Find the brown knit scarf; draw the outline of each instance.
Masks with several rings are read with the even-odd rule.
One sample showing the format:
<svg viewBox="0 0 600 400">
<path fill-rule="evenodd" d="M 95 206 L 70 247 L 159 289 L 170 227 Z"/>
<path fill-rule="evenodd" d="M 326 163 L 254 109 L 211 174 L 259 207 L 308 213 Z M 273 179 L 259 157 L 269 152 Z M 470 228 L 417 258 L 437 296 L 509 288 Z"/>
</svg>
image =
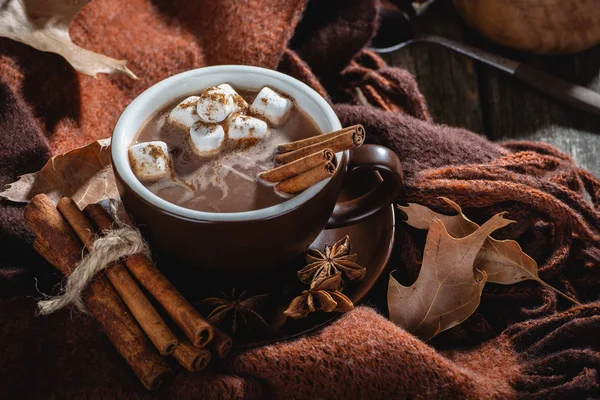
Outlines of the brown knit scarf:
<svg viewBox="0 0 600 400">
<path fill-rule="evenodd" d="M 87 48 L 127 60 L 141 81 L 115 76 L 102 76 L 96 79 L 76 74 L 61 58 L 0 38 L 0 185 L 13 181 L 18 175 L 39 169 L 51 152 L 57 153 L 108 135 L 124 106 L 145 88 L 169 75 L 208 64 L 241 63 L 276 68 L 306 82 L 335 104 L 335 110 L 344 125 L 363 123 L 371 141 L 393 148 L 403 162 L 406 184 L 400 202 L 419 202 L 442 212 L 451 211 L 437 198 L 444 195 L 459 203 L 470 217 L 479 222 L 502 210 L 519 222 L 502 230 L 498 237 L 516 239 L 540 266 L 540 278 L 588 305 L 573 308 L 533 281 L 509 286 L 487 284 L 479 310 L 464 323 L 440 335 L 428 346 L 369 309 L 361 306 L 320 331 L 297 340 L 235 354 L 220 368 L 201 375 L 181 372 L 155 396 L 179 398 L 540 398 L 592 398 L 600 395 L 600 306 L 596 302 L 600 285 L 600 180 L 573 164 L 572 158 L 545 144 L 524 142 L 492 143 L 473 132 L 432 123 L 425 102 L 411 74 L 389 67 L 374 54 L 362 50 L 375 30 L 377 11 L 375 0 L 322 0 L 281 2 L 273 0 L 225 1 L 93 0 L 77 17 L 70 31 L 76 42 Z M 48 317 L 34 317 L 36 286 L 48 293 L 60 278 L 30 250 L 30 235 L 23 222 L 21 205 L 0 202 L 0 248 L 0 268 L 0 388 L 6 396 L 17 398 L 117 398 L 148 396 L 91 318 L 63 311 Z M 409 284 L 417 277 L 425 234 L 398 222 L 394 253 L 389 267 L 402 283 Z M 386 273 L 367 302 L 385 313 Z"/>
<path fill-rule="evenodd" d="M 377 131 L 378 135 L 369 137 L 372 141 L 388 146 L 401 156 L 406 176 L 406 184 L 403 201 L 422 203 L 446 213 L 452 211 L 438 198 L 445 195 L 462 205 L 468 214 L 483 220 L 504 209 L 519 223 L 503 232 L 504 236 L 518 240 L 540 264 L 539 273 L 542 278 L 584 302 L 597 299 L 600 280 L 600 216 L 599 207 L 600 181 L 587 171 L 578 168 L 570 157 L 545 144 L 525 142 L 504 142 L 501 146 L 487 142 L 481 137 L 460 129 L 432 125 L 412 80 L 408 80 L 405 72 L 386 67 L 374 54 L 363 52 L 359 58 L 363 63 L 353 62 L 341 75 L 352 75 L 352 86 L 344 91 L 350 94 L 356 93 L 354 86 L 365 90 L 370 103 L 378 107 L 339 105 L 335 109 L 345 125 L 361 121 L 368 131 Z M 556 311 L 556 296 L 537 285 L 524 284 L 515 286 L 492 285 L 484 291 L 484 300 L 491 297 L 502 308 L 511 303 L 522 304 L 525 299 L 539 303 L 537 311 L 523 310 L 520 316 L 511 315 L 517 319 Z M 408 283 L 418 275 L 420 255 L 416 249 L 424 247 L 408 238 L 397 243 L 403 266 L 402 276 Z M 492 319 L 501 311 L 491 306 Z M 405 112 L 386 112 L 393 109 L 399 109 Z M 409 237 L 416 237 L 412 231 Z"/>
</svg>

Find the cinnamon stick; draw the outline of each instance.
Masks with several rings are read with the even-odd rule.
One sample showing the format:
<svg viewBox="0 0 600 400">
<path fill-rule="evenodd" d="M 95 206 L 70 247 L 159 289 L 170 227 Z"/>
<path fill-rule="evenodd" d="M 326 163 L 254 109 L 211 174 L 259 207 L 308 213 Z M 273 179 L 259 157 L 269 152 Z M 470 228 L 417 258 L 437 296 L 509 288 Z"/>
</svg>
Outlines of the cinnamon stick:
<svg viewBox="0 0 600 400">
<path fill-rule="evenodd" d="M 257 177 L 269 182 L 279 182 L 297 175 L 315 167 L 327 161 L 332 161 L 335 156 L 334 152 L 330 149 L 324 149 L 322 150 L 301 158 L 286 164 L 267 171 L 261 172 Z"/>
<path fill-rule="evenodd" d="M 275 187 L 276 190 L 284 193 L 291 194 L 298 193 L 308 188 L 321 181 L 330 177 L 334 174 L 336 167 L 332 162 L 327 161 L 307 171 L 278 183 Z"/>
<path fill-rule="evenodd" d="M 328 148 L 335 153 L 357 147 L 363 144 L 365 139 L 365 131 L 362 125 L 355 125 L 337 131 L 308 138 L 278 146 L 278 151 L 283 154 L 276 155 L 275 160 L 279 163 L 286 164 L 321 150 Z"/>
<path fill-rule="evenodd" d="M 195 347 L 204 347 L 212 340 L 213 336 L 212 326 L 198 312 L 179 292 L 156 267 L 148 257 L 143 254 L 136 254 L 124 260 L 125 266 L 141 284 L 157 301 Z M 99 230 L 106 230 L 110 229 L 114 221 L 102 206 L 95 204 L 90 204 L 84 209 L 84 213 L 95 225 Z"/>
<path fill-rule="evenodd" d="M 106 275 L 148 337 L 163 356 L 172 354 L 179 341 L 146 297 L 143 292 L 130 274 L 121 263 L 115 263 L 106 270 Z M 58 210 L 66 220 L 89 251 L 95 236 L 96 229 L 85 216 L 73 200 L 69 198 L 62 198 L 57 205 Z"/>
<path fill-rule="evenodd" d="M 207 349 L 194 347 L 191 343 L 186 340 L 182 340 L 175 348 L 173 356 L 178 362 L 178 363 L 191 372 L 204 370 L 211 360 L 211 353 Z"/>
<path fill-rule="evenodd" d="M 100 276 L 89 285 L 84 295 L 84 301 L 88 309 L 100 324 L 116 349 L 127 362 L 146 388 L 152 390 L 158 388 L 162 382 L 172 371 L 155 351 L 152 345 L 135 321 L 118 295 L 106 278 Z M 25 219 L 36 236 L 34 244 L 34 249 L 63 274 L 68 276 L 81 260 L 82 244 L 46 195 L 41 194 L 34 197 L 25 208 Z"/>
<path fill-rule="evenodd" d="M 219 358 L 225 358 L 231 349 L 232 347 L 232 341 L 231 337 L 226 334 L 218 328 L 213 326 L 213 330 L 214 334 L 213 340 L 210 342 L 209 347 L 217 354 Z"/>
<path fill-rule="evenodd" d="M 365 132 L 363 125 L 357 124 L 335 131 L 325 134 L 318 135 L 303 139 L 288 143 L 281 144 L 277 148 L 280 153 L 286 153 L 292 151 L 331 139 L 331 138 L 345 133 L 352 132 L 356 132 L 356 135 L 358 135 L 358 139 L 360 142 L 362 136 L 362 141 L 364 141 Z"/>
</svg>

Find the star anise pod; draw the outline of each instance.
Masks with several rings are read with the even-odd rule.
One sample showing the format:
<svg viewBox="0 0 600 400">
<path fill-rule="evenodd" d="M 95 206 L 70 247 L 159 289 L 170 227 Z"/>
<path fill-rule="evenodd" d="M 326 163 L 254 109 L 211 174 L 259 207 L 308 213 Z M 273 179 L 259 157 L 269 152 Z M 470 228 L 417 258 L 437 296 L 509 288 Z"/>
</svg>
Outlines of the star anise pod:
<svg viewBox="0 0 600 400">
<path fill-rule="evenodd" d="M 214 297 L 203 299 L 200 303 L 201 306 L 205 306 L 214 307 L 208 316 L 210 322 L 221 327 L 225 320 L 231 320 L 231 327 L 230 331 L 232 335 L 235 335 L 241 320 L 248 333 L 252 334 L 252 329 L 257 327 L 263 329 L 268 328 L 268 324 L 263 317 L 258 313 L 262 302 L 270 295 L 266 294 L 250 296 L 247 291 L 243 291 L 237 298 L 233 288 L 231 296 L 225 296 L 222 298 Z"/>
<path fill-rule="evenodd" d="M 359 280 L 364 278 L 367 269 L 356 263 L 357 259 L 357 254 L 350 254 L 351 250 L 349 236 L 347 235 L 332 246 L 326 246 L 323 253 L 315 249 L 308 249 L 305 253 L 308 265 L 298 272 L 298 276 L 303 283 L 310 283 L 312 288 L 319 279 L 328 277 L 340 272 L 349 280 Z"/>
<path fill-rule="evenodd" d="M 293 299 L 288 307 L 284 312 L 286 316 L 297 319 L 306 317 L 309 313 L 317 311 L 332 312 L 336 311 L 341 312 L 345 312 L 353 309 L 354 305 L 349 298 L 339 291 L 342 283 L 341 277 L 342 273 L 338 272 L 333 275 L 320 279 L 315 282 L 315 286 L 308 290 L 303 291 L 301 295 Z"/>
</svg>

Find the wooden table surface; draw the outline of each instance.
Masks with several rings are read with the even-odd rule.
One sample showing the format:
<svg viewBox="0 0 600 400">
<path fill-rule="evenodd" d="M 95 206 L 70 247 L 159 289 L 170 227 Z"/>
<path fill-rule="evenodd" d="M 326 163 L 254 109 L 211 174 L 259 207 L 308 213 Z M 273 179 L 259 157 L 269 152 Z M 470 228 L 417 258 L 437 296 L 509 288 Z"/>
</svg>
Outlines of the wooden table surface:
<svg viewBox="0 0 600 400">
<path fill-rule="evenodd" d="M 454 126 L 465 127 L 475 132 L 484 134 L 492 140 L 499 141 L 512 139 L 542 141 L 553 145 L 572 156 L 578 164 L 600 177 L 600 117 L 576 110 L 539 92 L 535 89 L 509 75 L 471 60 L 450 50 L 434 44 L 417 43 L 383 56 L 389 64 L 407 69 L 414 74 L 427 100 L 431 114 L 436 122 Z M 454 10 L 449 0 L 438 0 L 431 5 L 419 19 L 420 32 L 433 33 L 473 45 L 494 53 L 518 60 L 567 80 L 600 92 L 600 46 L 574 55 L 551 56 L 526 54 L 502 48 L 487 40 L 466 26 Z"/>
</svg>

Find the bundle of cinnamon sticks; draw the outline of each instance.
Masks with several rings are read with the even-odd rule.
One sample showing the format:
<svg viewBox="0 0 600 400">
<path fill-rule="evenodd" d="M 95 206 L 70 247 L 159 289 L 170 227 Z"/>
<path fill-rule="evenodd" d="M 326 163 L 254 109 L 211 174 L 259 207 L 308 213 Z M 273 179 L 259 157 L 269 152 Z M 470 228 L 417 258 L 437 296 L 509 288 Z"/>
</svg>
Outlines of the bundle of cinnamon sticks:
<svg viewBox="0 0 600 400">
<path fill-rule="evenodd" d="M 226 356 L 232 345 L 231 338 L 203 318 L 144 254 L 136 254 L 108 267 L 105 275 L 96 277 L 84 292 L 84 304 L 98 321 L 117 350 L 128 363 L 145 387 L 151 390 L 155 389 L 173 372 L 162 356 L 171 356 L 188 371 L 201 371 L 208 365 L 212 353 L 221 358 Z M 114 224 L 113 217 L 99 204 L 88 205 L 82 212 L 71 198 L 62 198 L 56 208 L 46 195 L 41 194 L 34 197 L 25 209 L 25 219 L 36 236 L 34 243 L 35 250 L 64 275 L 69 276 L 80 262 L 84 249 L 90 250 L 96 235 L 111 229 Z M 150 294 L 162 309 L 162 313 L 154 307 L 141 288 Z M 171 320 L 164 320 L 163 313 Z"/>
<path fill-rule="evenodd" d="M 332 176 L 336 170 L 336 164 L 335 153 L 363 145 L 365 138 L 365 131 L 362 125 L 354 125 L 331 133 L 315 136 L 278 146 L 278 154 L 275 158 L 276 163 L 281 165 L 273 169 L 260 173 L 258 177 L 266 182 L 275 184 L 275 190 L 285 194 L 294 194 L 299 193 L 316 184 Z"/>
</svg>

